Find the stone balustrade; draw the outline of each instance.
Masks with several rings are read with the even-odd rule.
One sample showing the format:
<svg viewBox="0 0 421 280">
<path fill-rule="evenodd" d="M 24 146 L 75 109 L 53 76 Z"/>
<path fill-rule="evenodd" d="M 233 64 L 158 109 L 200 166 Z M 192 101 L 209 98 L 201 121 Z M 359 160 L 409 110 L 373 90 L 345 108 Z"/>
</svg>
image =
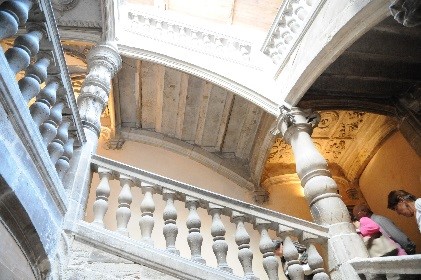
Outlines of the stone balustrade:
<svg viewBox="0 0 421 280">
<path fill-rule="evenodd" d="M 262 47 L 261 51 L 271 58 L 274 64 L 278 66 L 277 76 L 290 55 L 298 44 L 301 38 L 305 33 L 320 9 L 325 2 L 325 0 L 289 0 L 283 2 L 282 5 Z"/>
<path fill-rule="evenodd" d="M 91 185 L 91 194 L 95 189 L 95 196 L 93 204 L 93 218 L 92 225 L 100 228 L 113 229 L 107 226 L 110 213 L 116 225 L 115 232 L 129 238 L 128 223 L 137 224 L 132 219 L 136 218 L 139 224 L 140 236 L 130 236 L 135 243 L 139 241 L 152 247 L 155 243 L 153 232 L 156 224 L 163 224 L 162 233 L 165 239 L 165 251 L 173 256 L 180 255 L 180 248 L 176 248 L 176 238 L 186 238 L 190 251 L 191 261 L 205 265 L 207 262 L 202 253 L 213 251 L 216 261 L 216 268 L 227 273 L 232 274 L 231 263 L 227 261 L 227 251 L 237 251 L 238 260 L 241 265 L 244 279 L 279 279 L 278 271 L 279 267 L 278 260 L 274 253 L 274 244 L 272 240 L 276 234 L 284 243 L 284 256 L 287 262 L 290 279 L 303 279 L 304 275 L 303 269 L 298 260 L 299 254 L 292 241 L 298 240 L 307 246 L 308 260 L 309 265 L 318 279 L 330 279 L 324 270 L 323 259 L 316 249 L 320 244 L 324 245 L 328 237 L 327 228 L 319 225 L 226 197 L 163 177 L 95 155 L 92 158 L 92 168 L 98 176 L 98 185 Z M 187 230 L 186 236 L 178 236 L 179 231 L 186 232 L 177 221 L 181 210 L 174 205 L 182 203 L 187 210 L 184 215 Z M 259 254 L 266 275 L 257 275 L 253 270 L 253 261 Z M 204 234 L 202 226 L 206 214 L 210 216 L 210 237 Z M 142 193 L 138 206 L 140 210 L 137 215 L 133 215 L 134 194 Z M 257 237 L 258 248 L 251 250 L 251 239 L 253 235 Z M 155 208 L 159 205 L 164 205 L 162 215 L 157 216 Z M 212 244 L 210 248 L 203 248 L 206 237 Z M 251 224 L 256 232 L 251 232 L 246 224 Z M 233 237 L 235 242 L 228 242 Z"/>
<path fill-rule="evenodd" d="M 44 161 L 42 153 L 34 147 L 46 150 L 57 173 L 61 180 L 69 168 L 74 146 L 80 146 L 86 141 L 64 57 L 50 1 L 43 1 L 16 0 L 14 1 L 4 1 L 0 6 L 0 38 L 6 47 L 13 41 L 13 45 L 4 52 L 2 48 L 0 49 L 1 65 L 2 70 L 0 74 L 4 87 L 2 102 L 3 106 L 10 109 L 15 117 L 19 119 L 17 130 L 26 130 L 28 146 L 33 149 L 32 154 L 36 157 L 35 161 Z M 37 140 L 32 131 L 38 131 L 42 139 L 42 145 L 32 143 Z M 44 169 L 50 169 L 46 165 Z"/>
</svg>

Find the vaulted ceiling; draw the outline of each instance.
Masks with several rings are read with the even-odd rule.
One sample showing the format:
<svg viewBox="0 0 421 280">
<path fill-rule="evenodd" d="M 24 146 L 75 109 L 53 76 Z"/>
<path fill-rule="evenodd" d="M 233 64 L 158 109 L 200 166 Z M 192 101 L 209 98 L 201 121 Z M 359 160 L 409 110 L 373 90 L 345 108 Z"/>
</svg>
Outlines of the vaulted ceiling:
<svg viewBox="0 0 421 280">
<path fill-rule="evenodd" d="M 113 90 L 108 107 L 102 118 L 104 136 L 109 138 L 110 148 L 118 148 L 126 139 L 159 146 L 188 156 L 210 167 L 250 190 L 263 186 L 268 179 L 294 173 L 294 159 L 288 145 L 269 134 L 276 118 L 253 104 L 227 90 L 194 76 L 160 65 L 123 56 L 123 65 L 113 82 Z M 346 181 L 345 191 L 352 189 L 367 164 L 384 140 L 402 124 L 402 116 L 412 114 L 414 120 L 419 121 L 420 107 L 416 107 L 420 97 L 421 41 L 420 28 L 406 28 L 388 18 L 364 35 L 346 50 L 316 81 L 298 105 L 305 108 L 310 107 L 320 111 L 322 118 L 313 135 L 316 146 L 328 161 L 334 175 Z M 77 93 L 86 72 L 84 56 L 91 46 L 72 42 L 63 42 Z M 177 1 L 169 1 L 169 5 L 175 10 L 182 9 L 176 5 Z M 410 102 L 411 106 L 402 106 L 403 102 Z"/>
</svg>

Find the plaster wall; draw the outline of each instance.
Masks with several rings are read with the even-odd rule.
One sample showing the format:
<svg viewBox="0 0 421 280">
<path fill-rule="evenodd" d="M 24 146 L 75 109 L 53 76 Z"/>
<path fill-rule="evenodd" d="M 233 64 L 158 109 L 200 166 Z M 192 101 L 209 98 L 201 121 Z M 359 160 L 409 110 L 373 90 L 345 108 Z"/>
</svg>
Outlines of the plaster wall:
<svg viewBox="0 0 421 280">
<path fill-rule="evenodd" d="M 417 228 L 415 218 L 408 218 L 398 215 L 393 211 L 387 209 L 387 197 L 390 191 L 397 189 L 403 189 L 413 194 L 417 197 L 421 197 L 421 159 L 405 140 L 400 132 L 397 132 L 387 139 L 372 159 L 365 169 L 360 178 L 359 184 L 362 192 L 373 211 L 375 213 L 388 217 L 412 239 L 417 245 L 417 253 L 421 253 L 421 235 Z"/>
<path fill-rule="evenodd" d="M 250 203 L 252 202 L 250 193 L 215 171 L 189 158 L 161 148 L 139 143 L 127 141 L 120 150 L 104 150 L 104 143 L 100 142 L 98 150 L 99 155 L 106 157 L 198 187 L 206 189 L 227 196 Z M 216 260 L 212 248 L 213 241 L 211 234 L 211 228 L 212 220 L 205 209 L 199 208 L 198 212 L 202 222 L 201 233 L 204 239 L 202 247 L 202 255 L 208 266 L 216 267 Z M 186 226 L 186 221 L 188 214 L 183 202 L 175 201 L 178 216 L 177 223 L 179 232 L 177 237 L 176 246 L 182 257 L 190 259 L 190 251 L 187 241 L 188 230 Z M 238 260 L 238 247 L 235 242 L 235 225 L 230 222 L 228 217 L 222 215 L 222 220 L 226 229 L 226 240 L 229 246 L 227 260 L 228 264 L 233 270 L 236 275 L 243 275 L 242 268 Z M 154 213 L 155 221 L 153 232 L 154 247 L 165 250 L 165 241 L 162 231 L 164 225 L 162 217 L 165 202 L 160 194 L 153 194 L 156 209 Z M 138 222 L 141 214 L 140 206 L 143 196 L 137 187 L 132 189 L 133 200 L 131 207 L 132 215 L 128 225 L 130 237 L 136 240 L 140 240 L 141 234 Z M 268 279 L 262 265 L 262 256 L 259 250 L 260 234 L 247 222 L 246 228 L 251 238 L 250 246 L 254 253 L 253 268 L 256 275 L 261 279 Z M 112 180 L 111 185 L 111 192 L 109 200 L 109 209 L 105 217 L 106 229 L 116 230 L 116 210 L 118 206 L 118 196 L 121 188 L 117 180 Z M 85 220 L 89 222 L 93 221 L 93 204 L 95 200 L 95 189 L 99 182 L 97 174 L 95 174 L 92 181 L 90 193 L 88 200 Z M 279 271 L 280 279 L 284 279 L 281 267 Z M 274 231 L 270 234 L 275 237 Z"/>
<path fill-rule="evenodd" d="M 300 183 L 298 176 L 295 174 L 289 174 L 285 175 L 282 175 L 268 179 L 263 182 L 263 186 L 269 193 L 269 201 L 265 205 L 266 208 L 289 215 L 309 221 L 313 222 L 313 218 L 312 218 L 308 204 L 304 196 L 304 190 Z"/>
</svg>

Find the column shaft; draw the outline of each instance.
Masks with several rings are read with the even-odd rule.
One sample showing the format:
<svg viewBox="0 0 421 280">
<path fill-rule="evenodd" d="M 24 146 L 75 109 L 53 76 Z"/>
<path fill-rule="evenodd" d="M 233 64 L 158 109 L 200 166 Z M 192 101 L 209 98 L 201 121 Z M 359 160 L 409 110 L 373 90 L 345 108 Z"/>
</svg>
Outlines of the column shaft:
<svg viewBox="0 0 421 280">
<path fill-rule="evenodd" d="M 362 240 L 357 234 L 354 227 L 351 222 L 349 213 L 337 190 L 336 182 L 332 178 L 326 161 L 316 148 L 310 136 L 319 119 L 318 114 L 310 111 L 304 111 L 294 107 L 290 110 L 281 107 L 281 115 L 278 121 L 278 128 L 287 143 L 291 144 L 296 162 L 296 170 L 304 190 L 305 196 L 308 202 L 313 219 L 317 223 L 329 227 L 329 231 L 330 237 L 328 241 L 328 267 L 332 279 L 349 279 L 345 272 L 341 270 L 341 265 L 351 259 L 358 257 L 368 257 L 367 251 Z"/>
</svg>

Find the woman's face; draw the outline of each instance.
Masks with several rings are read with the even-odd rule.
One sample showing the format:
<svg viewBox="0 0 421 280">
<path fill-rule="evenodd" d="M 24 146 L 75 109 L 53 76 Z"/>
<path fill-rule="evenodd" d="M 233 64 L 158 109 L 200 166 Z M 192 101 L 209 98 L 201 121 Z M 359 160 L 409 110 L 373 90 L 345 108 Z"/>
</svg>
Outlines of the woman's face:
<svg viewBox="0 0 421 280">
<path fill-rule="evenodd" d="M 412 208 L 407 201 L 403 200 L 402 200 L 395 206 L 394 210 L 400 215 L 402 215 L 406 217 L 412 217 L 414 216 L 414 212 Z"/>
</svg>

